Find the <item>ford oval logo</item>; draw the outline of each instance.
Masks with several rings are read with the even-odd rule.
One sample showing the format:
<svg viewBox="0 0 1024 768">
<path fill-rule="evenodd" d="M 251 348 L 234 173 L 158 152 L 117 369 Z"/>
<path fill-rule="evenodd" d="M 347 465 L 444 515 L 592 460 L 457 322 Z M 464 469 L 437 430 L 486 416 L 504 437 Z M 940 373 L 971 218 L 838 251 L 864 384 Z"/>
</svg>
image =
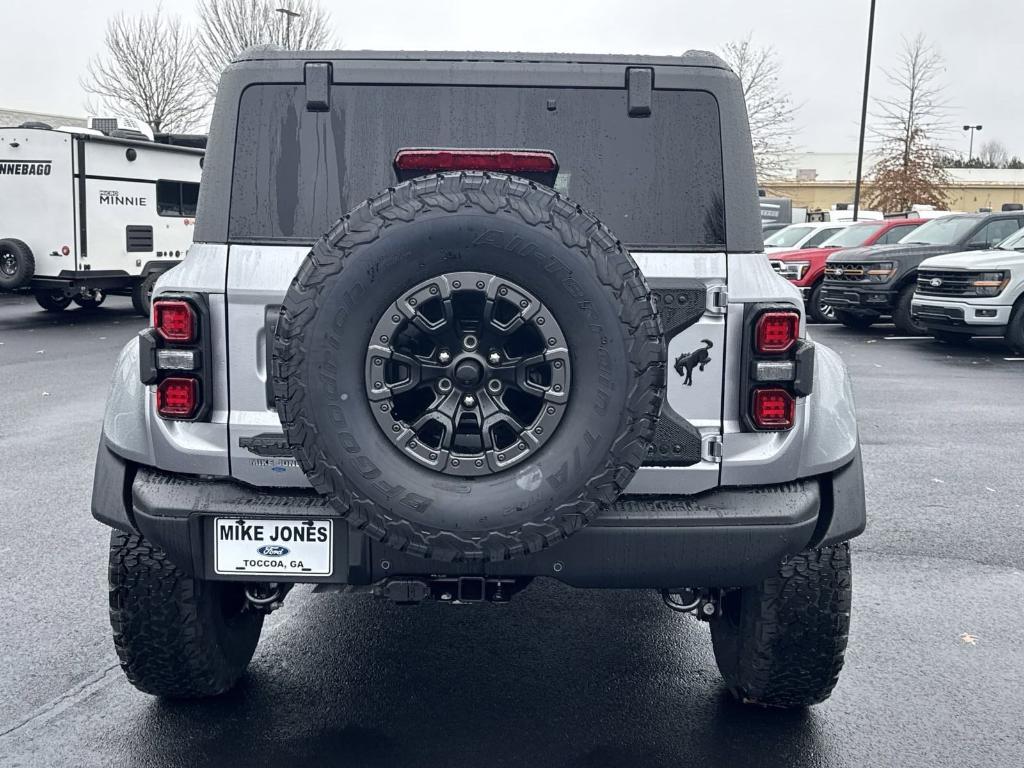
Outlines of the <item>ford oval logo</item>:
<svg viewBox="0 0 1024 768">
<path fill-rule="evenodd" d="M 941 286 L 943 283 L 942 279 L 936 277 L 929 280 L 929 285 L 936 288 Z"/>
<path fill-rule="evenodd" d="M 258 554 L 269 557 L 283 557 L 289 553 L 289 549 L 279 545 L 264 545 L 257 549 Z"/>
</svg>

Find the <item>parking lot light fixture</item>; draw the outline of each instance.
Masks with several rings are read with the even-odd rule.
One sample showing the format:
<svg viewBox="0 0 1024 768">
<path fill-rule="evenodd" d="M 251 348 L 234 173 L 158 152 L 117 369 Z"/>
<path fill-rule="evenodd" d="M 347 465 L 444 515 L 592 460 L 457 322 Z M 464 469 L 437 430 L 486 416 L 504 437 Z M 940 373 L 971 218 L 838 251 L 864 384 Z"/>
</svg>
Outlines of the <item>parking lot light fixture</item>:
<svg viewBox="0 0 1024 768">
<path fill-rule="evenodd" d="M 982 131 L 983 126 L 979 124 L 977 125 L 963 125 L 963 129 L 965 132 L 969 131 L 970 135 L 969 148 L 968 163 L 972 160 L 973 152 L 973 140 L 975 131 Z"/>
</svg>

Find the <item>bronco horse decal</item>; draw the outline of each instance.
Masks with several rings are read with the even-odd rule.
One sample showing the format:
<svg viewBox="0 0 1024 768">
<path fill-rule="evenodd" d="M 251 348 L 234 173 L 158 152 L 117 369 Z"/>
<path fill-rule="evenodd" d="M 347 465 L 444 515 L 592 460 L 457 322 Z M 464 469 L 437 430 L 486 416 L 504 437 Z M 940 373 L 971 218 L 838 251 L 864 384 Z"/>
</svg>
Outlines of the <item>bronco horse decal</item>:
<svg viewBox="0 0 1024 768">
<path fill-rule="evenodd" d="M 709 351 L 713 346 L 712 341 L 703 338 L 702 342 L 705 346 L 699 348 L 691 352 L 682 354 L 677 358 L 674 364 L 674 368 L 679 375 L 684 377 L 683 384 L 687 386 L 692 386 L 692 375 L 695 367 L 700 371 L 704 370 L 706 366 L 711 360 Z"/>
</svg>

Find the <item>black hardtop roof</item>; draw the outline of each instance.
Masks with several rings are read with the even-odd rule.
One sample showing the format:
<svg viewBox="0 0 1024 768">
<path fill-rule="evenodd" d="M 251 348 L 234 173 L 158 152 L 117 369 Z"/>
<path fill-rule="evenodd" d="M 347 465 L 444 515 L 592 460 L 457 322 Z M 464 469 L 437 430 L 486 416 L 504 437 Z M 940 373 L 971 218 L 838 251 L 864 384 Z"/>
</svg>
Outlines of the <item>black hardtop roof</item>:
<svg viewBox="0 0 1024 768">
<path fill-rule="evenodd" d="M 194 236 L 197 242 L 228 243 L 236 148 L 243 91 L 251 87 L 323 87 L 321 67 L 309 80 L 310 64 L 330 63 L 329 87 L 355 85 L 365 89 L 381 86 L 563 88 L 628 90 L 628 68 L 653 68 L 655 76 L 649 86 L 656 90 L 704 91 L 714 97 L 719 113 L 724 202 L 725 250 L 741 252 L 759 251 L 763 245 L 749 127 L 741 85 L 734 72 L 716 55 L 703 51 L 689 51 L 678 56 L 653 56 L 610 54 L 414 51 L 286 51 L 277 46 L 261 46 L 245 50 L 222 72 L 211 125 Z M 260 109 L 273 110 L 281 105 L 267 100 Z M 372 122 L 372 114 L 361 118 Z"/>
<path fill-rule="evenodd" d="M 416 61 L 505 63 L 512 64 L 532 63 L 704 67 L 729 70 L 728 65 L 714 53 L 700 50 L 689 50 L 678 56 L 658 56 L 634 54 L 609 54 L 453 51 L 385 51 L 363 50 L 284 50 L 275 45 L 254 46 L 241 52 L 233 61 L 237 62 L 266 60 L 331 61 L 350 60 L 412 62 Z"/>
</svg>

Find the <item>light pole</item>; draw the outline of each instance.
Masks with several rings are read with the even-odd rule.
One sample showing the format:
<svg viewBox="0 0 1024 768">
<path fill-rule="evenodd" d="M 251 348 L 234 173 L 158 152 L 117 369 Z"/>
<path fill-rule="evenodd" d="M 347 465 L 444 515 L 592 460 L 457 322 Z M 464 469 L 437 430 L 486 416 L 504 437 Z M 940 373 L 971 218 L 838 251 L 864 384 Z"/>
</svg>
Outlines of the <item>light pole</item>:
<svg viewBox="0 0 1024 768">
<path fill-rule="evenodd" d="M 983 126 L 979 124 L 980 125 L 963 125 L 963 131 L 970 131 L 969 154 L 968 159 L 968 163 L 971 161 L 973 153 L 973 140 L 975 131 L 981 131 Z"/>
<path fill-rule="evenodd" d="M 301 13 L 284 7 L 275 9 L 278 12 L 284 15 L 285 21 L 285 27 L 284 46 L 286 49 L 290 49 L 290 30 L 292 19 L 301 16 Z"/>
<path fill-rule="evenodd" d="M 857 164 L 854 199 L 853 221 L 857 221 L 859 212 L 862 177 L 864 145 L 865 141 L 866 118 L 868 102 L 873 38 L 873 31 L 875 15 L 875 0 L 871 0 L 869 18 L 863 93 Z"/>
</svg>

